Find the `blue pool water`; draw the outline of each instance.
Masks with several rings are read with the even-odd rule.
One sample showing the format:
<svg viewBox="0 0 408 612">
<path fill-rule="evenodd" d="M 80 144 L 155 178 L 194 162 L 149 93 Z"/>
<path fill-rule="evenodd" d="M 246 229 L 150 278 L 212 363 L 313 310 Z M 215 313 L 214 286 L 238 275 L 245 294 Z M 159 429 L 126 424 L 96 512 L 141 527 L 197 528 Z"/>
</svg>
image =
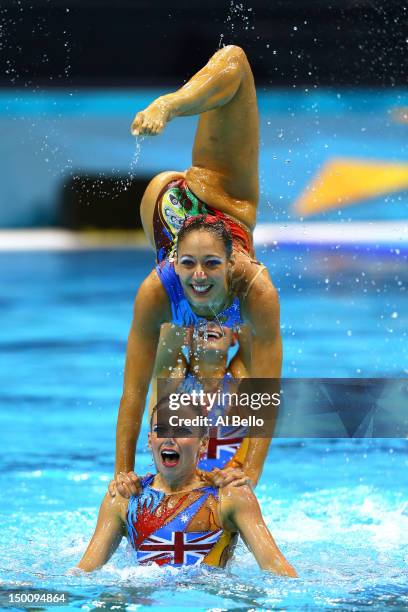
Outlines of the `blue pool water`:
<svg viewBox="0 0 408 612">
<path fill-rule="evenodd" d="M 0 511 L 0 588 L 46 589 L 69 592 L 72 608 L 87 609 L 146 610 L 153 605 L 167 610 L 184 608 L 212 610 L 311 609 L 359 610 L 365 607 L 381 610 L 388 605 L 400 610 L 408 606 L 407 566 L 408 522 L 408 443 L 404 440 L 277 440 L 273 443 L 257 493 L 269 527 L 282 550 L 298 570 L 300 580 L 290 581 L 263 574 L 241 543 L 227 572 L 186 571 L 130 566 L 125 541 L 107 566 L 89 577 L 66 576 L 66 570 L 78 561 L 94 528 L 98 507 L 112 472 L 117 405 L 121 393 L 125 345 L 135 290 L 154 262 L 150 252 L 125 250 L 72 253 L 30 253 L 0 254 L 1 309 L 0 430 L 0 488 L 5 493 Z M 281 295 L 282 329 L 285 350 L 284 375 L 292 377 L 406 377 L 408 372 L 406 291 L 408 276 L 407 255 L 394 250 L 296 249 L 288 247 L 257 253 L 268 266 Z M 136 464 L 139 472 L 151 470 L 144 425 Z"/>
</svg>

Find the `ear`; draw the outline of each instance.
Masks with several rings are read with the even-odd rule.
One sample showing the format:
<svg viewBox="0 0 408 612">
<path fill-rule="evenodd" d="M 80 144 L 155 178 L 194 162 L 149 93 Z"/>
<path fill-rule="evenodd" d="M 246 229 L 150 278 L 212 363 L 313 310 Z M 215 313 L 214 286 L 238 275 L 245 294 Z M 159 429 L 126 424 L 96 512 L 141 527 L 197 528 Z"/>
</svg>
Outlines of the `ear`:
<svg viewBox="0 0 408 612">
<path fill-rule="evenodd" d="M 231 346 L 235 346 L 238 342 L 239 340 L 239 336 L 237 331 L 235 329 L 232 334 Z"/>
<path fill-rule="evenodd" d="M 151 440 L 152 435 L 150 431 L 148 433 L 148 448 L 151 450 L 152 449 Z"/>
</svg>

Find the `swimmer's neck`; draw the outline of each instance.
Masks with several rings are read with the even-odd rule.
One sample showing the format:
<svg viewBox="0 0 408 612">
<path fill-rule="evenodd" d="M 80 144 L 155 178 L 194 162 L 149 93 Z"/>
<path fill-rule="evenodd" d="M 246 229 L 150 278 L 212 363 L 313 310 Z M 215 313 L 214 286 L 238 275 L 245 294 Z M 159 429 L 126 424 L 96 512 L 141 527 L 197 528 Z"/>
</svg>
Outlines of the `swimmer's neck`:
<svg viewBox="0 0 408 612">
<path fill-rule="evenodd" d="M 152 483 L 152 487 L 159 490 L 168 495 L 177 493 L 188 492 L 203 486 L 203 482 L 198 473 L 195 465 L 194 468 L 186 474 L 174 479 L 166 477 L 159 472 L 155 477 Z"/>
<path fill-rule="evenodd" d="M 222 312 L 228 307 L 231 306 L 232 302 L 231 296 L 227 294 L 226 296 L 217 300 L 210 304 L 200 305 L 194 305 L 190 303 L 190 307 L 196 315 L 207 318 L 209 320 L 213 320 L 217 323 L 217 315 Z"/>
</svg>

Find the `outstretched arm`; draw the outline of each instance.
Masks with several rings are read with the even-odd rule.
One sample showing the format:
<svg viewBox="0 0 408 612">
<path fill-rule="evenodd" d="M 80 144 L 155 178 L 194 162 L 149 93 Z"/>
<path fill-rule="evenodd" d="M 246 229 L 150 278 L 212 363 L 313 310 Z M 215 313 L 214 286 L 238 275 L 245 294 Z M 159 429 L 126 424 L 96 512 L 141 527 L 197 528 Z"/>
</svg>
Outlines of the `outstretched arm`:
<svg viewBox="0 0 408 612">
<path fill-rule="evenodd" d="M 269 394 L 279 393 L 282 362 L 282 342 L 280 330 L 280 311 L 278 294 L 270 279 L 266 269 L 256 280 L 243 302 L 243 312 L 244 318 L 252 333 L 250 359 L 244 353 L 245 365 L 250 373 L 251 378 L 270 379 L 267 388 Z M 252 483 L 256 485 L 260 477 L 274 431 L 277 417 L 277 407 L 270 406 L 269 417 L 265 423 L 265 433 L 263 438 L 250 438 L 248 448 L 243 465 L 244 470 L 250 478 Z M 253 389 L 258 392 L 261 389 Z"/>
<path fill-rule="evenodd" d="M 248 294 L 243 300 L 242 309 L 244 319 L 252 333 L 251 360 L 248 366 L 251 377 L 262 378 L 272 378 L 279 379 L 281 375 L 282 359 L 282 343 L 280 329 L 280 311 L 278 294 L 265 268 L 252 285 Z"/>
<path fill-rule="evenodd" d="M 126 500 L 120 499 L 117 495 L 113 500 L 107 492 L 101 505 L 95 530 L 91 540 L 82 558 L 76 567 L 87 572 L 93 571 L 104 565 L 116 550 L 122 538 L 125 533 L 120 511 L 121 505 Z"/>
<path fill-rule="evenodd" d="M 134 315 L 128 339 L 123 392 L 120 403 L 116 433 L 116 450 L 115 473 L 133 471 L 136 444 L 140 430 L 147 392 L 153 369 L 162 322 L 170 315 L 167 296 L 156 271 L 153 271 L 142 284 L 137 294 L 134 306 Z"/>
<path fill-rule="evenodd" d="M 262 516 L 258 501 L 249 486 L 237 488 L 229 487 L 221 490 L 221 516 L 224 527 L 232 531 L 238 531 L 245 543 L 256 559 L 261 569 L 270 571 L 281 576 L 297 577 L 296 571 L 279 550 Z"/>
</svg>

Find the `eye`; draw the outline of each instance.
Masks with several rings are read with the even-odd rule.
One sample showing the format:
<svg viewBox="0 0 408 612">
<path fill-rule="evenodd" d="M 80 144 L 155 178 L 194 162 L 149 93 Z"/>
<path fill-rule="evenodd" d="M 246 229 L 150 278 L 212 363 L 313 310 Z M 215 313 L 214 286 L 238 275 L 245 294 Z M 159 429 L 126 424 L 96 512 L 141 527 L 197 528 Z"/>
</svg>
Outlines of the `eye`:
<svg viewBox="0 0 408 612">
<path fill-rule="evenodd" d="M 180 259 L 180 263 L 184 266 L 186 267 L 190 267 L 194 266 L 195 263 L 193 259 L 190 257 L 185 256 Z"/>
<path fill-rule="evenodd" d="M 153 433 L 155 433 L 157 438 L 171 437 L 171 433 L 168 427 L 162 425 L 158 425 L 156 424 L 153 428 Z"/>
<path fill-rule="evenodd" d="M 180 426 L 178 427 L 177 428 L 177 432 L 178 436 L 183 437 L 191 437 L 193 433 L 192 429 L 186 426 Z"/>
<path fill-rule="evenodd" d="M 207 267 L 212 268 L 214 268 L 222 264 L 222 260 L 216 258 L 212 258 L 207 260 L 206 259 L 206 263 Z"/>
</svg>

